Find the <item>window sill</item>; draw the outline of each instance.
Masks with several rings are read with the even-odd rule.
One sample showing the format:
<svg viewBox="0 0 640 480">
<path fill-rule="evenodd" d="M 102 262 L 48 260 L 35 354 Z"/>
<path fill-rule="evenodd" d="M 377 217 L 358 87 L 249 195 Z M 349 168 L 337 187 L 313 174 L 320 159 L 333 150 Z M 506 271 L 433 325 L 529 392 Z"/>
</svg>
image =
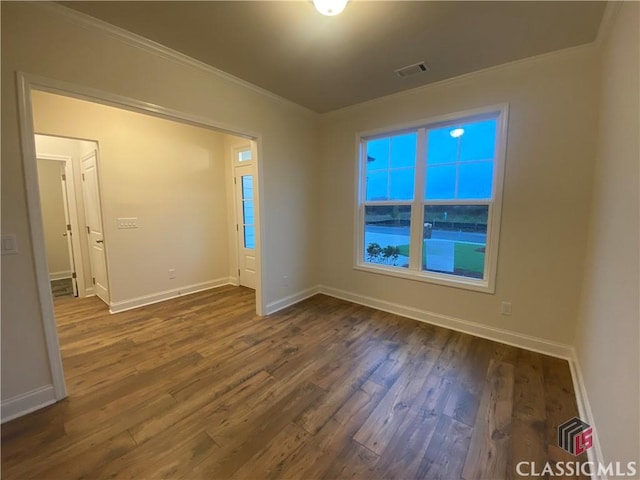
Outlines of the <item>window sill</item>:
<svg viewBox="0 0 640 480">
<path fill-rule="evenodd" d="M 395 267 L 390 267 L 365 263 L 359 263 L 352 267 L 356 270 L 377 274 L 389 276 L 438 285 L 451 287 L 491 294 L 495 294 L 495 286 L 490 284 L 486 279 L 481 281 L 442 274 L 436 274 L 420 271 L 421 272 Z"/>
</svg>

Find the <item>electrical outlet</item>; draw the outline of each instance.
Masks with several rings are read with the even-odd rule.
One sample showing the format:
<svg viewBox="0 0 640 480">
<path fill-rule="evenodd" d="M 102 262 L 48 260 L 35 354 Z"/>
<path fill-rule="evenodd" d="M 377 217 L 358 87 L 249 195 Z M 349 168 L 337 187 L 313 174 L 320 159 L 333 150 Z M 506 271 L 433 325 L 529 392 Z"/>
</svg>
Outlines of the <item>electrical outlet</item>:
<svg viewBox="0 0 640 480">
<path fill-rule="evenodd" d="M 173 268 L 168 270 L 168 278 L 171 279 L 175 279 L 176 277 L 176 270 Z"/>
<path fill-rule="evenodd" d="M 289 286 L 289 279 L 288 275 L 283 275 L 282 280 L 282 286 L 287 287 Z"/>
<path fill-rule="evenodd" d="M 512 306 L 511 302 L 506 302 L 506 301 L 501 303 L 501 314 L 504 315 L 508 316 L 512 315 Z"/>
</svg>

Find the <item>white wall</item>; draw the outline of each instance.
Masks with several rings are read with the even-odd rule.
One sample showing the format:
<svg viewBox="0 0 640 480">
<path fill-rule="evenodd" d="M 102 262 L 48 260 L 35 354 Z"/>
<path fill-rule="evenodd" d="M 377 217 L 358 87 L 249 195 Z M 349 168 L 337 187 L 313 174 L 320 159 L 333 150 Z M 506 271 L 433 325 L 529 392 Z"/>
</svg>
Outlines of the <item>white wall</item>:
<svg viewBox="0 0 640 480">
<path fill-rule="evenodd" d="M 38 180 L 46 248 L 49 273 L 52 278 L 69 278 L 72 274 L 67 239 L 62 235 L 66 232 L 65 205 L 61 182 L 61 178 L 65 163 L 53 160 L 38 160 Z"/>
<path fill-rule="evenodd" d="M 38 300 L 32 249 L 30 241 L 18 125 L 16 72 L 26 72 L 106 91 L 210 119 L 215 122 L 260 135 L 261 184 L 265 201 L 262 207 L 262 222 L 264 226 L 263 251 L 264 303 L 269 303 L 318 284 L 315 266 L 316 226 L 308 226 L 316 215 L 317 169 L 317 118 L 306 110 L 202 68 L 183 63 L 126 42 L 104 32 L 82 26 L 49 8 L 34 3 L 2 2 L 2 55 L 1 82 L 2 88 L 1 157 L 2 233 L 16 233 L 20 254 L 2 257 L 2 278 L 11 278 L 11 282 L 2 281 L 2 400 L 33 391 L 51 383 Z M 276 280 L 286 273 L 289 277 L 288 285 Z M 112 217 L 131 210 L 110 211 Z"/>
<path fill-rule="evenodd" d="M 228 218 L 226 193 L 228 182 L 225 176 L 224 134 L 209 130 L 112 107 L 42 92 L 34 92 L 32 100 L 35 131 L 42 133 L 92 139 L 98 142 L 103 221 L 112 305 L 140 297 L 201 284 L 205 286 L 217 280 L 229 278 Z M 121 217 L 138 219 L 139 229 L 117 229 L 117 219 Z M 168 269 L 175 269 L 176 278 L 169 280 Z M 74 161 L 79 162 L 79 153 Z"/>
<path fill-rule="evenodd" d="M 323 116 L 322 125 L 322 159 L 321 282 L 330 287 L 424 311 L 445 315 L 491 327 L 566 344 L 573 338 L 585 246 L 597 120 L 597 56 L 593 46 L 575 49 L 475 73 L 455 80 L 384 98 Z M 495 295 L 442 286 L 354 270 L 354 224 L 356 176 L 356 133 L 496 104 L 510 104 L 501 230 Z M 513 316 L 500 316 L 500 301 L 512 301 Z"/>
<path fill-rule="evenodd" d="M 640 281 L 639 195 L 640 69 L 640 4 L 626 1 L 621 6 L 609 37 L 604 47 L 601 66 L 602 80 L 597 156 L 593 188 L 593 198 L 580 312 L 576 333 L 576 348 L 599 440 L 605 461 L 640 461 L 640 413 L 639 325 L 640 321 L 639 303 Z"/>
</svg>

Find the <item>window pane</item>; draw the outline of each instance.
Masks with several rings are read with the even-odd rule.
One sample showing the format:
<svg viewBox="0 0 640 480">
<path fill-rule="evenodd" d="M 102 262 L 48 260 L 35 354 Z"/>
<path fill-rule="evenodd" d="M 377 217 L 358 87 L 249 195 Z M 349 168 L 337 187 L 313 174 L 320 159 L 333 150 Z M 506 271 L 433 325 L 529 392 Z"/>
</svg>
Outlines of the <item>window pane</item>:
<svg viewBox="0 0 640 480">
<path fill-rule="evenodd" d="M 254 207 L 253 202 L 254 201 L 251 200 L 247 201 L 243 201 L 243 223 L 246 224 L 253 224 L 255 223 L 254 218 Z"/>
<path fill-rule="evenodd" d="M 389 165 L 389 161 L 390 139 L 388 138 L 383 138 L 367 141 L 366 145 L 367 159 L 367 171 L 382 169 L 387 169 Z"/>
<path fill-rule="evenodd" d="M 488 162 L 461 163 L 459 169 L 459 175 L 458 198 L 463 199 L 484 199 L 491 198 L 492 192 L 493 166 L 493 161 L 486 161 Z"/>
<path fill-rule="evenodd" d="M 441 165 L 437 166 L 427 166 L 426 191 L 426 199 L 430 200 L 441 199 L 451 199 L 455 198 L 456 165 Z"/>
<path fill-rule="evenodd" d="M 409 134 L 394 136 L 391 140 L 391 168 L 404 167 L 414 167 L 416 161 L 417 139 L 417 133 L 415 132 Z"/>
<path fill-rule="evenodd" d="M 414 192 L 414 168 L 409 168 L 411 169 L 390 170 L 390 196 L 389 200 L 413 200 Z"/>
<path fill-rule="evenodd" d="M 424 206 L 423 248 L 422 269 L 428 271 L 479 279 L 484 278 L 484 267 L 488 213 L 489 205 L 438 205 L 438 206 Z"/>
<path fill-rule="evenodd" d="M 252 157 L 252 155 L 251 150 L 243 150 L 238 153 L 238 161 L 242 162 L 245 161 L 250 161 Z"/>
<path fill-rule="evenodd" d="M 411 206 L 365 206 L 364 262 L 407 268 L 409 265 Z"/>
<path fill-rule="evenodd" d="M 366 195 L 366 200 L 370 201 L 381 200 L 388 200 L 388 177 L 389 171 L 385 169 L 381 171 L 371 172 L 367 174 Z"/>
<path fill-rule="evenodd" d="M 415 178 L 414 178 L 418 137 L 416 132 L 366 141 L 366 201 L 413 200 Z"/>
<path fill-rule="evenodd" d="M 496 118 L 492 119 L 449 126 L 428 131 L 427 158 L 427 180 L 425 198 L 430 200 L 435 199 L 482 199 L 491 197 L 492 190 L 497 122 Z"/>
<path fill-rule="evenodd" d="M 428 131 L 427 146 L 427 164 L 432 165 L 456 162 L 458 153 L 458 139 L 451 136 L 451 131 L 456 127 L 447 127 Z"/>
<path fill-rule="evenodd" d="M 242 195 L 243 199 L 252 199 L 253 197 L 253 186 L 252 175 L 246 175 L 241 177 L 242 187 Z"/>
<path fill-rule="evenodd" d="M 255 247 L 255 227 L 252 225 L 246 225 L 248 226 L 244 226 L 244 244 L 245 248 L 252 249 L 256 248 Z"/>
<path fill-rule="evenodd" d="M 463 124 L 464 133 L 460 138 L 461 143 L 460 152 L 460 161 L 485 160 L 492 160 L 495 155 L 495 145 L 497 122 L 496 118 L 479 122 Z"/>
</svg>

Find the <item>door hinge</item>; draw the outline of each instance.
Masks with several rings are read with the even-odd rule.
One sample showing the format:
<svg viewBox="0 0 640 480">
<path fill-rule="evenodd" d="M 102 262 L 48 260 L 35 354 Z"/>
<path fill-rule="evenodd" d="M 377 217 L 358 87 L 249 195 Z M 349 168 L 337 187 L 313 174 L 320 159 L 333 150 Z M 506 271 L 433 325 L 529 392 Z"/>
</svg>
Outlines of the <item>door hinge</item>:
<svg viewBox="0 0 640 480">
<path fill-rule="evenodd" d="M 234 176 L 234 184 L 237 184 L 237 180 Z"/>
<path fill-rule="evenodd" d="M 86 174 L 82 173 L 82 180 L 85 181 L 85 175 Z"/>
<path fill-rule="evenodd" d="M 77 278 L 77 276 L 76 272 L 73 272 L 72 274 L 72 278 L 75 279 Z"/>
<path fill-rule="evenodd" d="M 240 276 L 240 272 L 241 273 L 239 268 L 238 271 L 238 276 Z"/>
<path fill-rule="evenodd" d="M 92 282 L 94 286 L 96 283 L 96 281 L 95 277 L 92 277 Z"/>
<path fill-rule="evenodd" d="M 66 181 L 66 174 L 63 174 L 61 175 L 62 181 Z"/>
<path fill-rule="evenodd" d="M 72 225 L 68 224 L 66 225 L 67 231 L 71 231 L 71 226 Z"/>
<path fill-rule="evenodd" d="M 87 232 L 87 234 L 90 234 L 90 226 L 86 226 Z"/>
<path fill-rule="evenodd" d="M 236 224 L 236 230 L 239 231 L 239 226 L 240 225 Z"/>
</svg>

